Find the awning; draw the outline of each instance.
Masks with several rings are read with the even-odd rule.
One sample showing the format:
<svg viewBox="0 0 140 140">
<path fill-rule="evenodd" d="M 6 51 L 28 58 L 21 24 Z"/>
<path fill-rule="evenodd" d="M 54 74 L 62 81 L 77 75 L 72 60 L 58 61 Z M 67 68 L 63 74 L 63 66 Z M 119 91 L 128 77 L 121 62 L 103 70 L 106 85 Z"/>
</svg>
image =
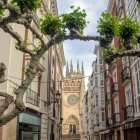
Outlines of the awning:
<svg viewBox="0 0 140 140">
<path fill-rule="evenodd" d="M 104 130 L 106 131 L 101 131 L 100 134 L 106 134 L 110 132 L 112 130 Z"/>
</svg>

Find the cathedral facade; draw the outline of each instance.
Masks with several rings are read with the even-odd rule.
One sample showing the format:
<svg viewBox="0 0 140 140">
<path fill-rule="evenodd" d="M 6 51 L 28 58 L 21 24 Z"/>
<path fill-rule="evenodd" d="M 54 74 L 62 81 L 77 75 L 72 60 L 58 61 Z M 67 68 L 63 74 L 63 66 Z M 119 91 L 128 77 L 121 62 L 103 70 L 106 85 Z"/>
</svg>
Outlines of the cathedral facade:
<svg viewBox="0 0 140 140">
<path fill-rule="evenodd" d="M 82 110 L 82 101 L 85 91 L 84 73 L 84 71 L 83 62 L 80 70 L 79 63 L 78 61 L 77 64 L 77 69 L 75 72 L 73 69 L 73 65 L 71 60 L 70 68 L 69 69 L 69 65 L 67 62 L 66 73 L 66 77 L 64 78 L 62 94 L 62 106 L 63 126 L 62 134 L 63 136 L 63 140 L 70 139 L 68 140 L 73 139 L 80 140 L 81 138 L 80 139 L 82 132 L 81 116 Z"/>
</svg>

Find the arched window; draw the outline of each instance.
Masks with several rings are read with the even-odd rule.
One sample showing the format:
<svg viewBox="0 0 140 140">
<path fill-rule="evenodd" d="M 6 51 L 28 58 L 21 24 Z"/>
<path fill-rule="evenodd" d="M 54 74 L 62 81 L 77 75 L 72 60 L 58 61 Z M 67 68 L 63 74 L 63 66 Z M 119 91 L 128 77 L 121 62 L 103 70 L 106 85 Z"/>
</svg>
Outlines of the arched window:
<svg viewBox="0 0 140 140">
<path fill-rule="evenodd" d="M 73 134 L 76 134 L 76 125 L 73 125 Z"/>
<path fill-rule="evenodd" d="M 73 133 L 72 132 L 72 125 L 70 123 L 69 128 L 69 134 Z"/>
</svg>

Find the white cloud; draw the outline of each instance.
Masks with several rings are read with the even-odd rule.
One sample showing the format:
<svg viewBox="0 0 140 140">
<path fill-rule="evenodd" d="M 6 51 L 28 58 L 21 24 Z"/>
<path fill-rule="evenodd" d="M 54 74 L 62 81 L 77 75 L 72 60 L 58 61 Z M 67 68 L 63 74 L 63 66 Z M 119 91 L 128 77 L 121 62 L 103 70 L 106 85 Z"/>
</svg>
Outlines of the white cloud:
<svg viewBox="0 0 140 140">
<path fill-rule="evenodd" d="M 76 7 L 80 6 L 81 8 L 86 10 L 87 16 L 87 21 L 89 21 L 90 22 L 85 30 L 84 34 L 97 35 L 97 20 L 99 19 L 102 12 L 107 9 L 107 6 L 108 0 L 97 0 L 99 1 L 91 0 L 58 0 L 58 6 L 60 15 L 61 13 L 65 13 L 70 12 L 70 8 L 69 7 L 73 5 Z M 80 44 L 78 41 L 67 41 L 65 42 L 64 43 L 64 48 L 66 60 L 70 61 L 72 59 L 75 66 L 76 68 L 76 63 L 78 58 L 81 63 L 83 60 L 85 67 L 85 75 L 87 76 L 91 75 L 92 68 L 92 64 L 93 60 L 95 60 L 96 57 L 94 56 L 93 51 L 95 44 L 97 44 L 96 42 L 92 42 L 88 43 L 89 42 L 83 43 Z M 87 84 L 87 80 L 86 78 L 86 82 Z M 81 47 L 78 46 L 81 45 Z"/>
</svg>

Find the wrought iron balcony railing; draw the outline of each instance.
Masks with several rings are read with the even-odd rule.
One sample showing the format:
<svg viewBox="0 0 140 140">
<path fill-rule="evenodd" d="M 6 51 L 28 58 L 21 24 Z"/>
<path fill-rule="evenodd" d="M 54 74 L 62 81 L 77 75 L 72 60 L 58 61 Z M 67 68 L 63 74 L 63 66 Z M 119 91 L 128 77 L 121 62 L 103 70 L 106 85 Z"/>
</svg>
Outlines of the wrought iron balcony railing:
<svg viewBox="0 0 140 140">
<path fill-rule="evenodd" d="M 112 118 L 107 118 L 106 123 L 107 126 L 110 127 L 113 125 L 113 121 Z"/>
<path fill-rule="evenodd" d="M 125 67 L 122 72 L 122 74 L 121 72 L 122 79 L 123 84 L 126 80 L 130 79 L 130 71 L 129 67 Z"/>
<path fill-rule="evenodd" d="M 115 82 L 112 87 L 112 92 L 113 94 L 117 92 L 118 92 L 118 82 Z"/>
<path fill-rule="evenodd" d="M 36 93 L 31 90 L 27 90 L 26 95 L 26 103 L 29 103 L 35 106 L 39 107 L 39 94 Z"/>
<path fill-rule="evenodd" d="M 114 124 L 120 123 L 120 113 L 115 113 L 113 116 L 113 120 Z"/>
<path fill-rule="evenodd" d="M 134 116 L 133 109 L 133 105 L 128 105 L 130 106 L 126 106 L 124 110 L 124 114 L 125 120 L 131 118 L 135 117 Z"/>
</svg>

